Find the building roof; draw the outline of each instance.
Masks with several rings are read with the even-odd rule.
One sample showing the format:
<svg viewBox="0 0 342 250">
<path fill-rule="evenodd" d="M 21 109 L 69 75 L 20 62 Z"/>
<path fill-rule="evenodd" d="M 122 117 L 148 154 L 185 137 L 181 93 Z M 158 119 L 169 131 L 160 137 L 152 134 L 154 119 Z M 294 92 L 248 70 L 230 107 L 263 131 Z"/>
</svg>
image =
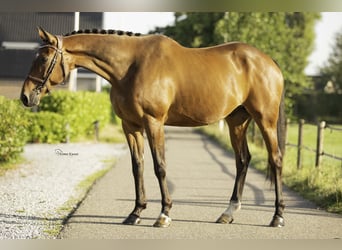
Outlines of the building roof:
<svg viewBox="0 0 342 250">
<path fill-rule="evenodd" d="M 40 26 L 51 33 L 61 35 L 74 30 L 74 13 L 70 12 L 65 13 L 61 12 L 54 13 L 52 12 L 38 12 L 6 13 L 0 12 L 0 42 L 7 41 L 11 41 L 40 42 L 37 31 L 37 27 Z M 80 29 L 93 28 L 102 28 L 102 13 L 80 13 Z"/>
<path fill-rule="evenodd" d="M 37 28 L 39 25 L 52 34 L 57 34 L 62 35 L 73 31 L 74 27 L 74 12 L 69 12 L 65 13 L 61 12 L 32 12 L 10 13 L 0 12 L 0 78 L 21 78 L 25 77 L 29 70 L 36 51 L 33 49 L 35 44 L 39 44 L 41 41 L 38 35 Z M 80 13 L 80 29 L 102 28 L 102 13 L 94 13 L 89 12 L 85 13 Z M 24 46 L 28 47 L 26 49 L 20 48 Z M 8 45 L 13 45 L 11 50 Z"/>
</svg>

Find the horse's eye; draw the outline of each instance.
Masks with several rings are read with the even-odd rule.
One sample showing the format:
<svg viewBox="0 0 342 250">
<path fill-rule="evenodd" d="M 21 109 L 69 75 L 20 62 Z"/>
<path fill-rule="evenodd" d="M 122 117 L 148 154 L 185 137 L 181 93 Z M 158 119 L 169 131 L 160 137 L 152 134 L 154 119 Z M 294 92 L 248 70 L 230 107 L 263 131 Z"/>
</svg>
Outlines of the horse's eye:
<svg viewBox="0 0 342 250">
<path fill-rule="evenodd" d="M 39 59 L 41 64 L 45 64 L 48 60 L 48 58 L 46 57 L 42 57 Z"/>
</svg>

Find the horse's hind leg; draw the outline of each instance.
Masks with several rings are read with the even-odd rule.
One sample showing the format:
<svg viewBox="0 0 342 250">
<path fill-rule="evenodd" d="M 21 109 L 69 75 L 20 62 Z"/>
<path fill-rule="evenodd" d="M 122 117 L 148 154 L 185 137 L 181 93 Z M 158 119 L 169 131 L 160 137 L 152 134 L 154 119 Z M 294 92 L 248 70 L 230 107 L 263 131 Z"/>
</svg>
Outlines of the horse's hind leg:
<svg viewBox="0 0 342 250">
<path fill-rule="evenodd" d="M 255 119 L 260 129 L 264 139 L 268 152 L 268 159 L 271 177 L 272 182 L 274 182 L 275 188 L 275 197 L 276 195 L 275 204 L 275 213 L 271 222 L 269 226 L 276 227 L 280 227 L 284 226 L 283 212 L 285 207 L 283 199 L 282 188 L 282 154 L 280 149 L 278 145 L 277 128 L 277 116 L 268 112 L 261 113 L 263 114 L 256 115 Z"/>
<path fill-rule="evenodd" d="M 246 111 L 244 107 L 240 106 L 231 114 L 226 118 L 229 127 L 231 143 L 233 147 L 235 153 L 236 165 L 236 176 L 235 181 L 234 188 L 229 205 L 225 212 L 218 218 L 217 223 L 233 223 L 233 213 L 239 210 L 241 206 L 241 200 L 245 181 L 248 167 L 251 157 L 248 147 L 246 138 L 246 134 L 247 128 L 251 118 L 247 111 Z"/>
</svg>

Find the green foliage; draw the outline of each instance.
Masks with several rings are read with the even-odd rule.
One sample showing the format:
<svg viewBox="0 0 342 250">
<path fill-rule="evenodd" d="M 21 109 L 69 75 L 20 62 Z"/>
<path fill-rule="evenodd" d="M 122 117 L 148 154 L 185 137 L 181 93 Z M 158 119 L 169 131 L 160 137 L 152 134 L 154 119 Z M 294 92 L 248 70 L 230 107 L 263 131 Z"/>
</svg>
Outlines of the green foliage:
<svg viewBox="0 0 342 250">
<path fill-rule="evenodd" d="M 314 35 L 314 27 L 315 21 L 321 16 L 317 13 L 304 13 L 298 12 L 294 13 L 286 12 L 237 12 L 215 13 L 207 13 L 200 12 L 196 13 L 175 13 L 175 25 L 162 28 L 157 28 L 156 32 L 164 33 L 178 41 L 185 46 L 196 47 L 202 47 L 232 41 L 239 41 L 248 43 L 260 49 L 277 61 L 284 75 L 286 83 L 286 99 L 287 113 L 292 111 L 294 103 L 293 96 L 308 87 L 308 81 L 304 74 L 304 70 L 308 62 L 308 57 L 313 49 Z"/>
<path fill-rule="evenodd" d="M 45 111 L 35 113 L 28 113 L 28 117 L 30 121 L 30 125 L 28 130 L 29 132 L 29 142 L 42 143 L 42 142 L 47 143 L 52 143 L 65 142 L 67 137 L 68 133 L 66 126 L 66 119 L 61 114 Z"/>
<path fill-rule="evenodd" d="M 60 135 L 65 134 L 67 131 L 62 132 L 63 128 L 66 130 L 66 124 L 69 124 L 68 132 L 71 140 L 75 139 L 81 136 L 92 134 L 94 131 L 94 122 L 98 121 L 101 129 L 110 122 L 112 114 L 112 110 L 108 95 L 105 93 L 83 92 L 75 92 L 60 91 L 52 93 L 54 94 L 41 99 L 40 111 L 46 111 L 56 113 L 63 117 L 55 116 L 50 118 L 58 119 L 54 123 L 49 121 L 47 113 L 43 114 L 41 118 L 45 119 L 44 125 L 47 130 L 55 128 Z M 52 138 L 48 140 L 55 141 Z"/>
<path fill-rule="evenodd" d="M 296 100 L 297 100 L 294 111 L 296 116 L 304 119 L 309 122 L 316 122 L 322 120 L 332 123 L 336 124 L 337 123 L 342 124 L 342 98 L 341 94 L 337 94 L 315 93 L 308 94 L 304 94 L 296 95 Z"/>
<path fill-rule="evenodd" d="M 215 12 L 207 13 L 203 12 L 199 13 L 175 13 L 175 25 L 171 26 L 161 27 L 157 27 L 155 31 L 150 33 L 161 33 L 171 37 L 181 44 L 185 46 L 192 47 L 200 47 L 212 45 L 216 45 L 218 43 L 215 39 L 215 27 L 217 22 L 224 17 L 224 13 L 213 13 Z"/>
<path fill-rule="evenodd" d="M 23 146 L 25 145 L 27 138 L 26 127 L 27 129 L 28 123 L 26 117 L 26 113 L 24 107 L 17 101 L 9 100 L 2 96 L 0 96 L 0 115 L 1 119 L 0 126 L 0 163 L 7 162 L 11 162 L 17 160 L 20 154 L 23 150 Z"/>
<path fill-rule="evenodd" d="M 339 92 L 342 92 L 342 40 L 342 31 L 336 35 L 335 44 L 331 54 L 330 55 L 328 61 L 325 66 L 320 69 L 321 73 L 327 79 L 331 79 L 334 84 L 335 89 Z"/>
</svg>

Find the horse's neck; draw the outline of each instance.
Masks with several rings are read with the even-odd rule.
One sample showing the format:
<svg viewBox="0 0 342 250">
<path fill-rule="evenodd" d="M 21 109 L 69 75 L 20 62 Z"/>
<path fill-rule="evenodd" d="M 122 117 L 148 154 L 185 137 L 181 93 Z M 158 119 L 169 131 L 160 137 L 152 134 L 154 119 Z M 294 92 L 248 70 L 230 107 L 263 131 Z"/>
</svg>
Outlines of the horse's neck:
<svg viewBox="0 0 342 250">
<path fill-rule="evenodd" d="M 129 68 L 134 62 L 137 44 L 137 38 L 112 35 L 102 36 L 88 35 L 78 36 L 71 36 L 66 38 L 65 44 L 66 50 L 70 56 L 70 68 L 83 67 L 101 76 L 110 82 L 121 80 L 126 74 Z"/>
</svg>

